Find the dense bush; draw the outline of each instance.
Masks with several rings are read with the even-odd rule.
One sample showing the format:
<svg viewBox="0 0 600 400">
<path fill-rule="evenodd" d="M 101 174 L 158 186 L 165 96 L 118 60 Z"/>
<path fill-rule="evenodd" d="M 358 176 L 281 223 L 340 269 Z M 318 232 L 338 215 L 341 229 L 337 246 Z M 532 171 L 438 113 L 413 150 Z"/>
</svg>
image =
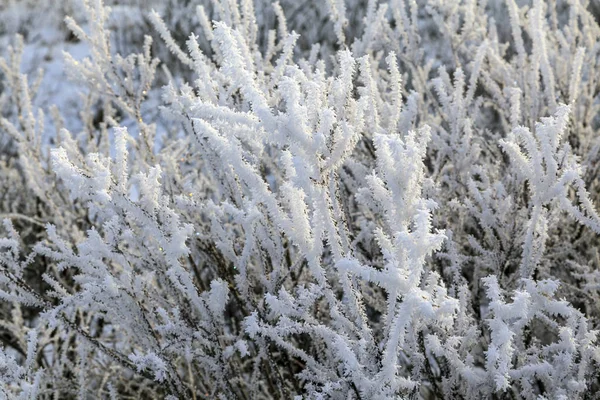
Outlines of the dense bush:
<svg viewBox="0 0 600 400">
<path fill-rule="evenodd" d="M 20 15 L 21 26 L 5 26 L 4 36 L 18 31 L 0 64 L 0 256 L 0 398 L 337 399 L 437 398 L 442 399 L 591 399 L 600 390 L 598 328 L 600 321 L 600 218 L 595 209 L 600 202 L 600 69 L 600 28 L 587 1 L 370 0 L 286 1 L 216 0 L 200 5 L 184 0 L 153 4 L 131 1 L 110 11 L 98 0 L 79 6 L 68 1 L 45 16 L 34 4 L 0 2 L 0 15 Z M 61 62 L 70 81 L 51 94 L 41 72 L 26 74 L 34 65 L 23 60 L 24 39 L 34 41 L 48 32 L 35 25 L 36 14 L 49 26 L 70 9 L 75 15 L 56 28 L 56 40 L 74 44 Z"/>
</svg>

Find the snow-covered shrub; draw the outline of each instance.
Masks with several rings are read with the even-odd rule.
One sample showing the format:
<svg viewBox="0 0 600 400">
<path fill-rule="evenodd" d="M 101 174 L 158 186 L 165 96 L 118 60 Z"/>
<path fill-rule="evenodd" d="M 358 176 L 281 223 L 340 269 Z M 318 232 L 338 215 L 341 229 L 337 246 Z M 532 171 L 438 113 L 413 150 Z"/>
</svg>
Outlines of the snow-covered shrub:
<svg viewBox="0 0 600 400">
<path fill-rule="evenodd" d="M 598 69 L 600 28 L 587 3 L 579 0 L 479 2 L 468 0 L 313 1 L 303 12 L 293 0 L 276 3 L 224 0 L 195 4 L 185 1 L 123 20 L 97 0 L 84 3 L 81 16 L 66 17 L 66 26 L 87 52 L 63 55 L 66 73 L 81 95 L 77 121 L 65 120 L 68 111 L 37 100 L 44 74 L 22 74 L 23 39 L 17 35 L 1 60 L 0 127 L 0 215 L 4 218 L 0 246 L 0 398 L 113 398 L 224 399 L 301 398 L 320 399 L 467 398 L 562 399 L 591 398 L 600 388 L 599 306 L 600 160 Z M 155 31 L 138 45 L 127 33 L 110 34 L 120 20 L 138 29 L 148 22 Z M 114 10 L 124 16 L 137 7 L 133 2 Z"/>
</svg>

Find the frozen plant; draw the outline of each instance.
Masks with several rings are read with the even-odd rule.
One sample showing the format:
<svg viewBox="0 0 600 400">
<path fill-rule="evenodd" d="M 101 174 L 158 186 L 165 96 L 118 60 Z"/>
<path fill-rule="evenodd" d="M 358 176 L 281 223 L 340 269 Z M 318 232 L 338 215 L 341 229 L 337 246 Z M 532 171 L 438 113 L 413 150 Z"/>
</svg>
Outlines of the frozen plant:
<svg viewBox="0 0 600 400">
<path fill-rule="evenodd" d="M 42 71 L 31 77 L 21 71 L 26 42 L 17 35 L 0 62 L 0 217 L 0 398 L 333 399 L 591 399 L 600 389 L 599 305 L 600 163 L 598 68 L 600 33 L 593 7 L 581 0 L 479 2 L 471 0 L 309 1 L 304 15 L 294 2 L 216 0 L 197 4 L 173 0 L 181 11 L 143 10 L 139 21 L 127 20 L 122 7 L 115 14 L 99 0 L 84 1 L 82 16 L 65 17 L 65 24 L 87 55 L 64 53 L 65 73 L 81 93 L 78 121 L 63 121 L 65 111 L 37 100 L 45 86 Z M 124 27 L 147 23 L 155 29 L 141 39 Z"/>
</svg>

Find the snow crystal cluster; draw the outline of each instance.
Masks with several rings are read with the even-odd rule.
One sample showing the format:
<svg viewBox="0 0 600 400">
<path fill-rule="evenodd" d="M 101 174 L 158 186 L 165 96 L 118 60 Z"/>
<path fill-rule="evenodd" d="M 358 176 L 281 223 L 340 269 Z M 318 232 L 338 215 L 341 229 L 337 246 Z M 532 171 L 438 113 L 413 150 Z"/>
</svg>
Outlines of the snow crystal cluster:
<svg viewBox="0 0 600 400">
<path fill-rule="evenodd" d="M 43 17 L 35 4 L 0 1 L 0 19 L 20 18 L 20 27 L 1 27 L 0 66 L 0 322 L 0 399 L 532 399 L 593 399 L 600 390 L 600 76 L 600 7 L 586 0 L 322 0 L 269 2 L 262 0 L 171 0 L 150 6 L 131 1 L 110 8 L 99 0 L 64 0 L 52 11 L 59 21 L 53 37 L 65 50 L 58 61 L 47 61 L 64 87 L 56 93 L 42 71 L 33 71 L 27 43 L 41 40 L 27 14 Z"/>
</svg>

